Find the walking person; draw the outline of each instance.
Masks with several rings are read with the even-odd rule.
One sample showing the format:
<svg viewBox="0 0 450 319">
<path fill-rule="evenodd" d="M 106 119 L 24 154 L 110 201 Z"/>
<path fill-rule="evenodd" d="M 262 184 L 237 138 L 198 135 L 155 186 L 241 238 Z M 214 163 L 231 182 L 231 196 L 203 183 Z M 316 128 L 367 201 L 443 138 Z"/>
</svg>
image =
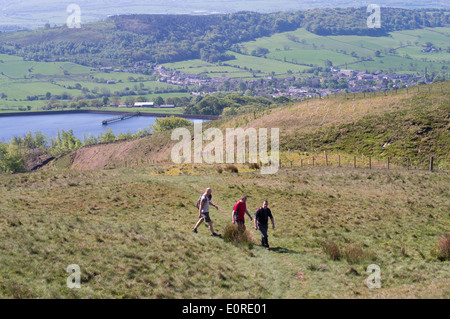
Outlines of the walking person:
<svg viewBox="0 0 450 319">
<path fill-rule="evenodd" d="M 245 223 L 245 215 L 246 213 L 249 217 L 251 221 L 253 220 L 246 207 L 246 202 L 247 198 L 246 196 L 242 196 L 242 197 L 235 205 L 233 209 L 232 216 L 232 222 L 233 224 L 237 223 L 239 232 L 240 231 L 244 231 L 246 230 Z"/>
<path fill-rule="evenodd" d="M 259 230 L 260 231 L 262 236 L 261 239 L 261 244 L 269 250 L 268 236 L 267 232 L 268 230 L 268 219 L 270 218 L 272 223 L 272 227 L 274 230 L 275 226 L 274 219 L 272 215 L 271 211 L 268 207 L 268 202 L 266 199 L 263 203 L 262 207 L 258 208 L 256 212 L 255 213 L 255 230 Z"/>
<path fill-rule="evenodd" d="M 218 210 L 218 206 L 211 202 L 212 195 L 212 191 L 211 188 L 207 188 L 205 192 L 201 197 L 199 200 L 198 206 L 199 210 L 199 219 L 195 226 L 193 230 L 194 233 L 197 233 L 197 228 L 204 222 L 208 223 L 209 229 L 211 232 L 212 236 L 220 236 L 219 234 L 215 233 L 213 227 L 213 223 L 209 215 L 209 207 L 210 205 L 214 207 Z"/>
</svg>

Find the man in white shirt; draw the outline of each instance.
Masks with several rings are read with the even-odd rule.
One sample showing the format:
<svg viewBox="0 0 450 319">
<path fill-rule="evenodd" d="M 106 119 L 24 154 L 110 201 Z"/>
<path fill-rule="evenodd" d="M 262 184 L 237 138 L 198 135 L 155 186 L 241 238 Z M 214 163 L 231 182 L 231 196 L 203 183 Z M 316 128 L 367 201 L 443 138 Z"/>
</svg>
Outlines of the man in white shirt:
<svg viewBox="0 0 450 319">
<path fill-rule="evenodd" d="M 210 205 L 214 207 L 218 210 L 218 206 L 211 202 L 212 194 L 211 196 L 212 191 L 211 188 L 207 188 L 205 192 L 202 196 L 200 200 L 199 209 L 199 220 L 195 226 L 193 230 L 194 233 L 197 233 L 197 229 L 203 222 L 204 220 L 207 224 L 208 223 L 212 236 L 219 236 L 221 235 L 215 233 L 213 229 L 212 222 L 209 215 L 209 207 Z"/>
</svg>

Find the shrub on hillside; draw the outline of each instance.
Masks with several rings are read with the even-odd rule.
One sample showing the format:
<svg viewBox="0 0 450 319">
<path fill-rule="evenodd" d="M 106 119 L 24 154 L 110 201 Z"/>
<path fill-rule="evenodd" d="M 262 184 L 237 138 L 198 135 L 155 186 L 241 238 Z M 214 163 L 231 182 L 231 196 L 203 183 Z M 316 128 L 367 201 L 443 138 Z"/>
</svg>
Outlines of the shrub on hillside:
<svg viewBox="0 0 450 319">
<path fill-rule="evenodd" d="M 365 255 L 361 244 L 354 244 L 346 247 L 344 255 L 345 255 L 345 259 L 350 263 L 358 263 L 365 259 Z"/>
<path fill-rule="evenodd" d="M 238 173 L 239 171 L 237 167 L 234 165 L 230 164 L 225 167 L 225 171 L 233 173 Z"/>
<path fill-rule="evenodd" d="M 0 142 L 0 172 L 23 172 L 25 168 L 25 161 L 23 153 L 19 147 L 15 145 L 9 145 L 5 143 Z"/>
<path fill-rule="evenodd" d="M 448 234 L 447 234 L 440 237 L 438 243 L 437 251 L 435 253 L 436 257 L 440 260 L 442 261 L 449 260 L 450 258 L 450 235 Z"/>
<path fill-rule="evenodd" d="M 325 253 L 329 256 L 331 260 L 339 260 L 342 258 L 342 254 L 340 249 L 338 245 L 334 242 L 330 240 L 326 240 L 322 245 L 322 247 Z"/>
<path fill-rule="evenodd" d="M 176 128 L 188 126 L 192 124 L 189 120 L 183 118 L 172 116 L 163 118 L 158 118 L 154 121 L 156 122 L 152 127 L 152 131 L 155 133 L 171 130 Z"/>
<path fill-rule="evenodd" d="M 243 231 L 238 231 L 238 228 L 236 224 L 230 224 L 225 227 L 223 234 L 223 237 L 225 242 L 231 242 L 231 243 L 244 245 L 250 248 L 253 247 L 253 242 L 250 234 L 247 230 Z"/>
<path fill-rule="evenodd" d="M 249 166 L 249 168 L 255 170 L 259 170 L 260 168 L 259 164 L 257 163 L 250 163 Z"/>
</svg>

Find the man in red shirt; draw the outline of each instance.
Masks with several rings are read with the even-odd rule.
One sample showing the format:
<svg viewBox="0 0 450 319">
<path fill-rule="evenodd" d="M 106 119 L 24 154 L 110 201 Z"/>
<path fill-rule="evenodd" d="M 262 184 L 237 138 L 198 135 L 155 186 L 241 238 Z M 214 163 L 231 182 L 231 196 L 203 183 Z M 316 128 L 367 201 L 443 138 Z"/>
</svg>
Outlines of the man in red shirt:
<svg viewBox="0 0 450 319">
<path fill-rule="evenodd" d="M 245 214 L 247 214 L 252 222 L 252 218 L 248 211 L 246 207 L 246 203 L 247 197 L 243 196 L 234 206 L 232 214 L 232 222 L 233 224 L 237 223 L 238 225 L 238 230 L 240 231 L 244 231 L 246 230 L 245 223 Z"/>
</svg>

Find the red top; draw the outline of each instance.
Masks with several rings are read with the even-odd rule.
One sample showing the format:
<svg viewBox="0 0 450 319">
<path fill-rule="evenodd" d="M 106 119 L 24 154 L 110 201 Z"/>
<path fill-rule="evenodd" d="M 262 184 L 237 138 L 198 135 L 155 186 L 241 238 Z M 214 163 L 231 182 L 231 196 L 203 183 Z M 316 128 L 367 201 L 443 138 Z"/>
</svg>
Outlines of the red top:
<svg viewBox="0 0 450 319">
<path fill-rule="evenodd" d="M 245 221 L 244 220 L 244 218 L 246 210 L 246 203 L 239 201 L 235 204 L 235 205 L 233 210 L 237 212 L 237 220 Z"/>
</svg>

